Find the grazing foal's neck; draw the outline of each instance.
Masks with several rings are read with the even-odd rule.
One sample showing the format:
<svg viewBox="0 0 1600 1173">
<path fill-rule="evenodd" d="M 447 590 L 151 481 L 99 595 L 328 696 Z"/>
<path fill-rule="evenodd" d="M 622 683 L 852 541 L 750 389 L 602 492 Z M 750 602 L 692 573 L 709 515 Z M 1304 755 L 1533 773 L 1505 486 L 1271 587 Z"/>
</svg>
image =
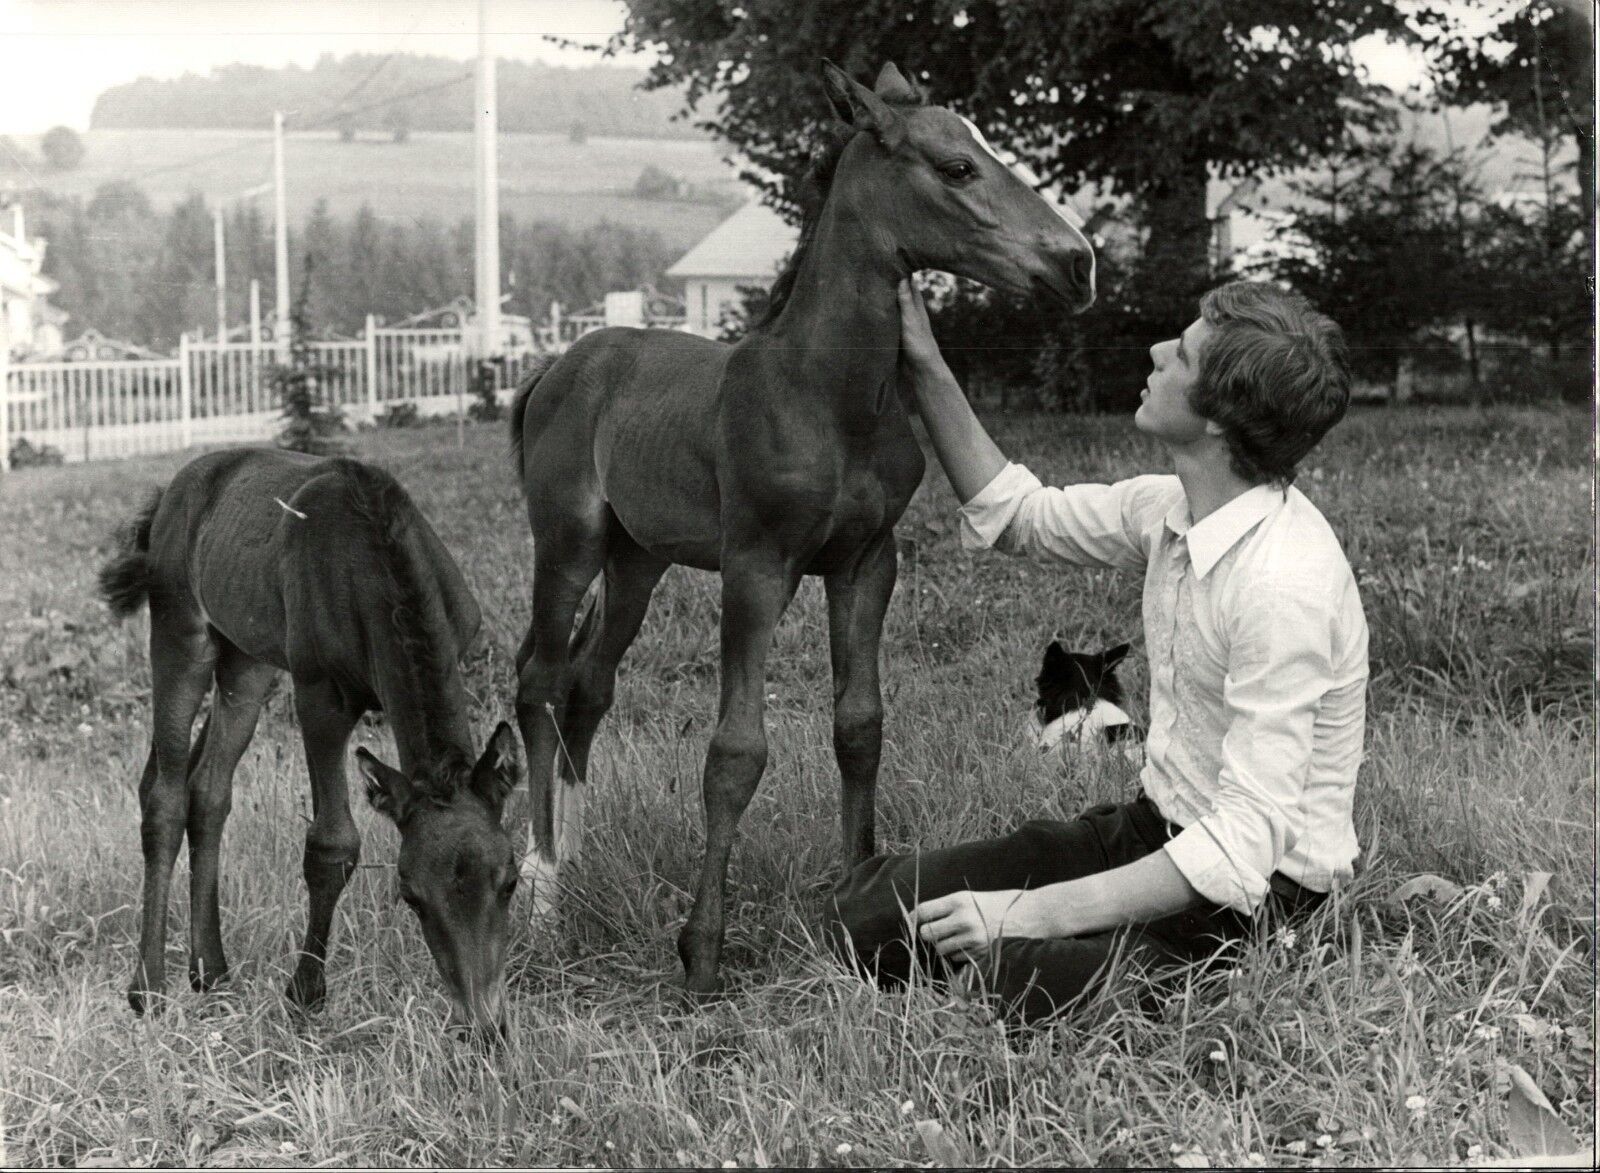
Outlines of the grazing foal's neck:
<svg viewBox="0 0 1600 1173">
<path fill-rule="evenodd" d="M 382 592 L 364 601 L 370 609 L 367 626 L 375 639 L 369 653 L 371 683 L 395 738 L 401 770 L 409 774 L 456 751 L 472 761 L 471 730 L 465 692 L 461 682 L 453 630 L 439 598 L 412 558 L 392 548 L 388 553 L 393 563 L 389 568 L 397 585 L 404 581 L 399 599 Z"/>
<path fill-rule="evenodd" d="M 808 398 L 821 397 L 834 403 L 843 419 L 876 416 L 893 396 L 900 327 L 896 285 L 909 271 L 885 228 L 857 208 L 842 177 L 822 209 L 787 303 L 769 335 L 777 346 L 790 349 L 786 392 L 797 382 L 805 386 Z"/>
</svg>

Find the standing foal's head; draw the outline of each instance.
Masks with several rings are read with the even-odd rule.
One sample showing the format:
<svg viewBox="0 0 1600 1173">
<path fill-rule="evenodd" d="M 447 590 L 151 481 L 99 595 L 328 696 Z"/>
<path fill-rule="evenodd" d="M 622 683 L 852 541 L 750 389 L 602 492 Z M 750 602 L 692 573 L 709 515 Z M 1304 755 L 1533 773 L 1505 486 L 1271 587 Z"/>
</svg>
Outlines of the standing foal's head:
<svg viewBox="0 0 1600 1173">
<path fill-rule="evenodd" d="M 416 911 L 427 944 L 444 981 L 452 1008 L 451 1023 L 489 1034 L 504 1035 L 504 972 L 509 903 L 519 875 L 511 839 L 500 823 L 504 800 L 518 781 L 514 732 L 502 721 L 475 766 L 462 759 L 432 763 L 411 777 L 382 763 L 362 747 L 355 753 L 371 804 L 395 823 L 402 837 L 397 867 L 401 897 Z"/>
<path fill-rule="evenodd" d="M 1080 312 L 1094 301 L 1095 254 L 1071 212 L 1054 207 L 992 149 L 974 123 L 944 108 L 920 105 L 920 96 L 891 63 L 884 66 L 873 90 L 861 85 L 827 61 L 823 74 L 834 112 L 859 133 L 841 156 L 830 199 L 846 199 L 892 237 L 895 247 L 910 270 L 937 268 L 1003 291 L 1031 296 L 1042 292 Z"/>
</svg>

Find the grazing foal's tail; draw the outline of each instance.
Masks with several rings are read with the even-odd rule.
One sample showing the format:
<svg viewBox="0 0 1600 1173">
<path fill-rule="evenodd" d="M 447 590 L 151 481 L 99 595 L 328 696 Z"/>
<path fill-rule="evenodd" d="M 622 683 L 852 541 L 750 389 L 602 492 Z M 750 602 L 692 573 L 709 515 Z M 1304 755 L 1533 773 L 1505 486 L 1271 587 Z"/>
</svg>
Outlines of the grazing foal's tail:
<svg viewBox="0 0 1600 1173">
<path fill-rule="evenodd" d="M 548 353 L 537 358 L 524 376 L 511 404 L 509 423 L 512 455 L 516 474 L 521 479 L 523 472 L 523 426 L 526 406 L 537 384 L 558 360 L 560 355 L 556 353 Z"/>
<path fill-rule="evenodd" d="M 145 603 L 150 592 L 148 553 L 153 519 L 161 499 L 161 490 L 155 490 L 141 509 L 118 530 L 121 551 L 99 572 L 99 591 L 114 615 L 119 619 L 129 617 Z"/>
</svg>

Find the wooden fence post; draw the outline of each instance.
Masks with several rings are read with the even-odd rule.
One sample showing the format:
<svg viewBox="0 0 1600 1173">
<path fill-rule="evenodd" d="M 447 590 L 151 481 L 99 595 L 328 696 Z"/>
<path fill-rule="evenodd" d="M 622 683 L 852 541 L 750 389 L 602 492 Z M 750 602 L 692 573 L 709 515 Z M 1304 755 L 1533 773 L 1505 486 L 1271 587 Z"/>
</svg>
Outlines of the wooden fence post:
<svg viewBox="0 0 1600 1173">
<path fill-rule="evenodd" d="M 367 421 L 371 426 L 376 424 L 378 409 L 376 324 L 375 316 L 369 313 L 366 317 L 365 330 L 365 356 Z"/>
<path fill-rule="evenodd" d="M 10 423 L 9 414 L 10 406 L 9 383 L 9 328 L 2 312 L 0 315 L 0 472 L 10 472 Z"/>
<path fill-rule="evenodd" d="M 180 435 L 182 447 L 186 449 L 192 444 L 192 400 L 191 359 L 187 332 L 180 335 L 179 354 L 179 375 L 181 423 Z"/>
</svg>

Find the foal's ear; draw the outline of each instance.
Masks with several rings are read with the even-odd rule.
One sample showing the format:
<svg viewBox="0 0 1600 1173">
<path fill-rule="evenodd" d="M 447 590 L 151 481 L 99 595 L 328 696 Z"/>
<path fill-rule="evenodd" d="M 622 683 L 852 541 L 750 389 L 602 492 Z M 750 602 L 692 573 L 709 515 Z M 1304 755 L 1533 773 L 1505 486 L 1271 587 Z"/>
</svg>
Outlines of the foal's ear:
<svg viewBox="0 0 1600 1173">
<path fill-rule="evenodd" d="M 1130 644 L 1125 642 L 1101 653 L 1102 666 L 1105 671 L 1109 672 L 1122 662 L 1130 650 Z"/>
<path fill-rule="evenodd" d="M 487 803 L 498 819 L 505 799 L 518 783 L 520 774 L 516 753 L 516 737 L 509 724 L 503 721 L 498 724 L 485 749 L 472 771 L 471 786 L 474 792 Z"/>
<path fill-rule="evenodd" d="M 878 94 L 857 82 L 833 63 L 823 59 L 824 82 L 830 103 L 839 119 L 858 130 L 871 130 L 885 149 L 892 152 L 899 148 L 906 136 L 904 121 Z"/>
<path fill-rule="evenodd" d="M 875 94 L 888 102 L 920 104 L 923 99 L 921 91 L 901 73 L 893 62 L 886 62 L 879 72 L 874 87 Z"/>
<path fill-rule="evenodd" d="M 365 783 L 366 795 L 371 805 L 398 825 L 402 825 L 414 806 L 414 793 L 409 779 L 403 773 L 384 764 L 362 746 L 355 751 L 357 769 Z"/>
<path fill-rule="evenodd" d="M 1052 640 L 1045 650 L 1042 662 L 1042 671 L 1047 674 L 1054 674 L 1063 670 L 1070 661 L 1070 657 L 1058 640 Z"/>
</svg>

